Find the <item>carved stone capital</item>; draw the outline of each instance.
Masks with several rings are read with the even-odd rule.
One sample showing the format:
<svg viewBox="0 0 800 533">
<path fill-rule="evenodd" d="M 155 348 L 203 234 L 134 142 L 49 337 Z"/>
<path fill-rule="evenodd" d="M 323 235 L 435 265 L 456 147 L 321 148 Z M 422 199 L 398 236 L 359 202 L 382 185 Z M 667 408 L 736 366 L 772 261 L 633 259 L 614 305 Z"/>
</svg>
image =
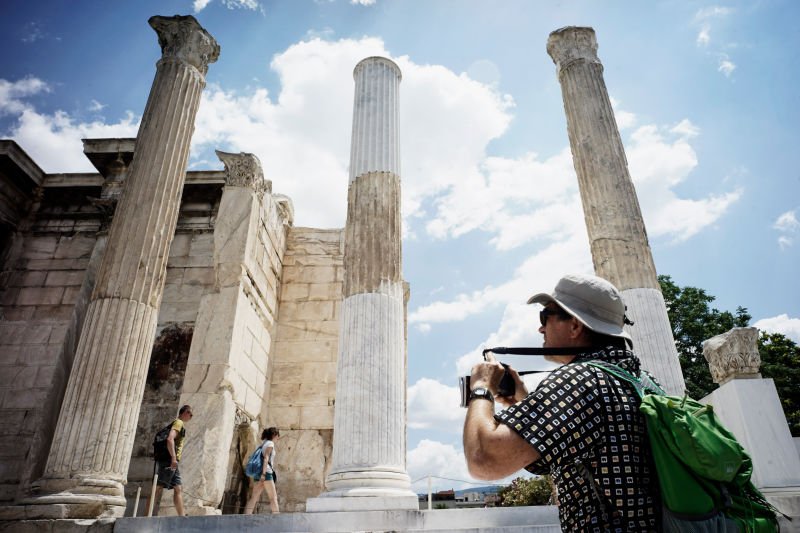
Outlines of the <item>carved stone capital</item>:
<svg viewBox="0 0 800 533">
<path fill-rule="evenodd" d="M 157 33 L 162 52 L 162 58 L 173 58 L 195 67 L 204 77 L 207 72 L 209 64 L 217 61 L 220 51 L 220 47 L 216 41 L 197 21 L 193 16 L 181 16 L 177 15 L 172 17 L 154 16 L 147 21 Z"/>
<path fill-rule="evenodd" d="M 281 194 L 275 194 L 273 196 L 279 215 L 283 221 L 283 224 L 290 226 L 293 224 L 294 212 L 293 204 L 290 198 Z"/>
<path fill-rule="evenodd" d="M 263 171 L 259 160 L 254 154 L 246 153 L 229 153 L 216 150 L 215 152 L 224 165 L 227 174 L 226 181 L 226 185 L 238 187 L 251 187 L 258 195 L 263 195 L 264 192 L 271 193 L 272 187 L 272 181 L 264 179 Z"/>
<path fill-rule="evenodd" d="M 738 327 L 703 342 L 703 354 L 708 363 L 713 381 L 721 385 L 732 379 L 760 377 L 759 371 L 761 362 L 757 344 L 758 334 L 758 329 L 753 327 Z"/>
<path fill-rule="evenodd" d="M 550 35 L 547 42 L 547 51 L 557 67 L 559 75 L 575 63 L 580 62 L 601 64 L 597 54 L 598 46 L 594 30 L 590 27 L 578 27 L 570 26 L 553 31 Z"/>
</svg>

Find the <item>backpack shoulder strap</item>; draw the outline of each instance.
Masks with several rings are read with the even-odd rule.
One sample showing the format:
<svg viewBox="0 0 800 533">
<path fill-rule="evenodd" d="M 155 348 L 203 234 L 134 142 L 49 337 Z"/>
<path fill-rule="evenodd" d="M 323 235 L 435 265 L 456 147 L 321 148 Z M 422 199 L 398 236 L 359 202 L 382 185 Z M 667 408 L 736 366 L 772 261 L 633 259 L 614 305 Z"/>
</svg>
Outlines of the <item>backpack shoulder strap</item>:
<svg viewBox="0 0 800 533">
<path fill-rule="evenodd" d="M 646 371 L 642 371 L 641 377 L 637 377 L 617 365 L 600 360 L 591 360 L 584 363 L 598 368 L 616 377 L 633 385 L 639 397 L 642 398 L 647 394 L 666 395 L 666 393 L 650 376 Z"/>
</svg>

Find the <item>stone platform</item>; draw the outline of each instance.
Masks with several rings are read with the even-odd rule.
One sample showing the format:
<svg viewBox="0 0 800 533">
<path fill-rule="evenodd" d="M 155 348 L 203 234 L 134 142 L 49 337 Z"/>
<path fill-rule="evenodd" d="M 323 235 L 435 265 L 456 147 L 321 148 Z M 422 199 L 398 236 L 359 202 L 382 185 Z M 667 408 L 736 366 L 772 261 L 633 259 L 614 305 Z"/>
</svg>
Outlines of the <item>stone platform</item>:
<svg viewBox="0 0 800 533">
<path fill-rule="evenodd" d="M 48 520 L 17 522 L 0 522 L 0 532 L 29 533 L 151 533 L 182 532 L 192 533 L 229 532 L 292 533 L 377 532 L 412 532 L 435 531 L 440 533 L 453 532 L 486 533 L 560 533 L 557 509 L 553 506 L 532 507 L 456 509 L 421 511 L 378 511 L 356 512 L 286 513 L 278 515 L 231 515 L 211 516 L 135 518 L 120 518 L 113 522 L 105 520 Z"/>
</svg>

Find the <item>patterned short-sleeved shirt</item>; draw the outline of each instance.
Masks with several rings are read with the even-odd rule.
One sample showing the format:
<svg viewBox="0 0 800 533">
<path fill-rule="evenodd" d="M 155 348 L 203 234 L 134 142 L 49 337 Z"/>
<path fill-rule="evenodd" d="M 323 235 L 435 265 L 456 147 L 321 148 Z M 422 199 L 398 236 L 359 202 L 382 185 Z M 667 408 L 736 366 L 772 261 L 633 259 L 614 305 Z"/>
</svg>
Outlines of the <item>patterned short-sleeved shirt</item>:
<svg viewBox="0 0 800 533">
<path fill-rule="evenodd" d="M 495 419 L 507 425 L 538 450 L 542 458 L 527 468 L 535 474 L 551 473 L 558 490 L 559 512 L 562 530 L 573 532 L 634 532 L 657 531 L 660 521 L 660 500 L 644 420 L 638 409 L 639 400 L 631 385 L 584 363 L 586 357 L 556 369 L 524 400 L 497 414 Z M 638 360 L 630 351 L 610 350 L 593 354 L 592 357 L 614 363 L 629 363 L 638 374 Z"/>
</svg>

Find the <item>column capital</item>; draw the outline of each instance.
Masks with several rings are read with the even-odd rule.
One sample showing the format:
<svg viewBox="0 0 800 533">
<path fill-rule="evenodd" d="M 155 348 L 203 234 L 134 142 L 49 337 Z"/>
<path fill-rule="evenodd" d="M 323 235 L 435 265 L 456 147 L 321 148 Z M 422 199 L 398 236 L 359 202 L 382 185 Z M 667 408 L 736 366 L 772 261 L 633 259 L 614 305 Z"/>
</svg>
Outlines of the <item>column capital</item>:
<svg viewBox="0 0 800 533">
<path fill-rule="evenodd" d="M 574 63 L 581 62 L 601 64 L 597 52 L 598 46 L 595 33 L 592 27 L 581 27 L 569 26 L 553 31 L 550 35 L 547 42 L 547 51 L 558 69 L 559 75 Z"/>
<path fill-rule="evenodd" d="M 195 67 L 204 77 L 210 64 L 217 61 L 220 51 L 220 47 L 216 41 L 197 21 L 193 16 L 183 16 L 177 15 L 172 17 L 156 16 L 151 17 L 148 22 L 158 35 L 159 44 L 162 50 L 162 58 L 171 58 L 179 60 Z"/>
<path fill-rule="evenodd" d="M 231 153 L 215 150 L 215 152 L 224 165 L 226 173 L 226 186 L 247 187 L 252 188 L 255 192 L 260 194 L 272 192 L 272 181 L 264 179 L 263 171 L 260 161 L 254 154 L 242 152 L 240 153 Z"/>
<path fill-rule="evenodd" d="M 760 355 L 758 351 L 758 329 L 754 327 L 735 327 L 729 331 L 706 340 L 702 344 L 703 354 L 708 364 L 713 381 L 721 385 L 736 378 L 760 377 L 759 373 L 761 362 Z"/>
</svg>

